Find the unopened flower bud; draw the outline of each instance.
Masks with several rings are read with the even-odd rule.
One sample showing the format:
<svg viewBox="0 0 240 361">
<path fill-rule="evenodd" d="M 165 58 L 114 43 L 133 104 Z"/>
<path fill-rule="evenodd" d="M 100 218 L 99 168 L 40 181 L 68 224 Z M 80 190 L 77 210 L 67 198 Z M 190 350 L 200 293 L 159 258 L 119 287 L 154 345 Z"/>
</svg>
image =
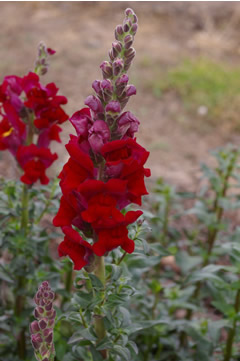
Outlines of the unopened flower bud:
<svg viewBox="0 0 240 361">
<path fill-rule="evenodd" d="M 99 80 L 95 80 L 92 84 L 92 88 L 94 89 L 97 94 L 99 94 L 101 92 L 101 88 L 100 87 L 101 81 Z"/>
<path fill-rule="evenodd" d="M 85 100 L 85 105 L 89 106 L 89 107 L 93 112 L 98 113 L 102 113 L 103 111 L 103 107 L 101 101 L 95 96 L 92 95 L 88 96 Z"/>
<path fill-rule="evenodd" d="M 130 30 L 130 34 L 134 36 L 136 34 L 138 27 L 137 23 L 134 23 L 131 28 Z"/>
<path fill-rule="evenodd" d="M 40 331 L 40 327 L 39 326 L 38 321 L 34 320 L 36 321 L 33 321 L 30 325 L 30 333 L 33 334 L 38 333 Z"/>
<path fill-rule="evenodd" d="M 111 78 L 113 74 L 112 67 L 111 63 L 107 61 L 105 61 L 101 63 L 100 67 L 102 71 L 103 77 L 106 78 Z"/>
<path fill-rule="evenodd" d="M 129 24 L 125 23 L 123 27 L 123 30 L 126 34 L 130 29 L 130 28 Z"/>
<path fill-rule="evenodd" d="M 119 102 L 117 101 L 112 101 L 108 103 L 105 109 L 106 111 L 106 112 L 115 114 L 116 113 L 120 113 L 121 111 L 121 107 Z"/>
<path fill-rule="evenodd" d="M 129 79 L 127 75 L 128 74 L 124 74 L 120 76 L 116 81 L 116 86 L 118 86 L 122 84 L 126 85 L 127 84 Z"/>
<path fill-rule="evenodd" d="M 133 85 L 128 85 L 126 88 L 126 95 L 129 96 L 136 95 L 136 87 Z"/>
<path fill-rule="evenodd" d="M 130 47 L 130 48 L 124 51 L 124 55 L 126 58 L 127 59 L 131 58 L 131 59 L 135 56 L 136 52 L 134 48 Z"/>
<path fill-rule="evenodd" d="M 125 49 L 129 49 L 133 43 L 133 37 L 131 35 L 127 35 L 124 39 Z"/>
<path fill-rule="evenodd" d="M 43 341 L 43 340 L 40 334 L 38 332 L 37 334 L 33 334 L 31 337 L 32 344 L 35 349 L 38 350 L 40 347 Z"/>
<path fill-rule="evenodd" d="M 121 25 L 118 25 L 115 30 L 115 36 L 116 40 L 121 40 L 123 33 L 124 33 L 123 28 Z"/>
<path fill-rule="evenodd" d="M 114 60 L 118 55 L 118 54 L 115 49 L 111 48 L 113 49 L 110 49 L 108 55 L 109 53 L 109 57 L 111 61 L 115 61 Z"/>
<path fill-rule="evenodd" d="M 53 332 L 51 331 L 45 339 L 45 343 L 46 341 L 48 344 L 52 344 L 51 343 L 53 339 Z"/>
<path fill-rule="evenodd" d="M 101 83 L 101 88 L 103 91 L 107 91 L 111 93 L 112 93 L 113 89 L 113 87 L 111 81 L 107 79 L 104 79 Z"/>
<path fill-rule="evenodd" d="M 43 319 L 39 321 L 39 325 L 42 330 L 44 330 L 47 326 L 47 322 Z"/>
<path fill-rule="evenodd" d="M 125 11 L 125 15 L 128 17 L 135 14 L 133 10 L 131 8 L 127 8 Z"/>
<path fill-rule="evenodd" d="M 119 54 L 122 50 L 122 46 L 121 42 L 117 41 L 116 41 L 112 43 L 112 48 L 115 49 L 116 53 Z"/>
<path fill-rule="evenodd" d="M 115 76 L 119 75 L 122 70 L 124 66 L 123 60 L 121 59 L 116 59 L 113 63 L 113 72 L 114 76 Z"/>
</svg>

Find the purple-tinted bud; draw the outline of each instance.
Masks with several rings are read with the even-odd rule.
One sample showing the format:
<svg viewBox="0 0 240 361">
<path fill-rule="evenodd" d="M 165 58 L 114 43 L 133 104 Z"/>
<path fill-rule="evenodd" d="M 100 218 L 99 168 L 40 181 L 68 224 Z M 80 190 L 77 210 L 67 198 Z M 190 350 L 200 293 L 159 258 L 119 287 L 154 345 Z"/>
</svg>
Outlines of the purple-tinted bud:
<svg viewBox="0 0 240 361">
<path fill-rule="evenodd" d="M 92 84 L 92 88 L 94 89 L 97 94 L 101 91 L 101 90 L 100 86 L 101 82 L 100 80 L 95 80 Z"/>
<path fill-rule="evenodd" d="M 121 111 L 121 107 L 119 102 L 117 101 L 110 101 L 107 105 L 105 109 L 107 111 L 105 112 L 116 113 L 120 113 Z"/>
<path fill-rule="evenodd" d="M 95 96 L 92 95 L 88 96 L 85 100 L 85 105 L 89 106 L 89 107 L 93 112 L 98 113 L 103 113 L 103 107 L 101 101 Z"/>
<path fill-rule="evenodd" d="M 33 334 L 34 334 L 40 331 L 40 328 L 38 323 L 36 320 L 34 321 L 30 324 L 30 333 Z"/>
<path fill-rule="evenodd" d="M 48 292 L 44 292 L 44 297 L 47 298 L 49 297 L 49 293 Z"/>
<path fill-rule="evenodd" d="M 112 48 L 115 49 L 115 50 L 117 54 L 121 52 L 122 50 L 122 46 L 121 42 L 117 41 L 116 41 L 112 43 Z"/>
<path fill-rule="evenodd" d="M 48 311 L 52 310 L 52 302 L 51 302 L 45 306 L 45 310 Z"/>
<path fill-rule="evenodd" d="M 120 25 L 118 25 L 115 30 L 115 36 L 116 40 L 121 40 L 121 38 L 124 32 L 123 29 L 124 28 Z"/>
<path fill-rule="evenodd" d="M 49 286 L 49 282 L 48 281 L 44 281 L 43 283 L 42 281 L 42 286 L 48 288 Z"/>
<path fill-rule="evenodd" d="M 131 35 L 127 35 L 124 39 L 125 49 L 129 49 L 133 43 L 133 37 Z"/>
<path fill-rule="evenodd" d="M 130 29 L 130 28 L 128 24 L 126 22 L 123 26 L 123 30 L 126 34 Z"/>
<path fill-rule="evenodd" d="M 131 96 L 136 94 L 136 87 L 133 85 L 128 85 L 126 88 L 126 94 L 127 96 Z"/>
<path fill-rule="evenodd" d="M 40 347 L 43 341 L 43 340 L 40 334 L 33 334 L 31 337 L 32 344 L 35 349 L 38 350 Z"/>
<path fill-rule="evenodd" d="M 39 321 L 39 325 L 42 330 L 43 330 L 47 327 L 47 323 L 46 320 L 43 319 Z"/>
<path fill-rule="evenodd" d="M 122 114 L 117 121 L 118 127 L 117 131 L 122 137 L 126 135 L 130 137 L 133 137 L 135 132 L 137 132 L 140 123 L 139 121 L 131 112 L 127 111 Z"/>
<path fill-rule="evenodd" d="M 125 11 L 126 18 L 127 17 L 131 17 L 129 16 L 135 15 L 134 11 L 130 8 L 127 8 Z"/>
<path fill-rule="evenodd" d="M 51 290 L 49 293 L 49 299 L 52 300 L 54 299 L 54 294 Z"/>
<path fill-rule="evenodd" d="M 129 79 L 127 75 L 125 74 L 121 75 L 116 81 L 116 86 L 124 84 L 125 85 L 127 84 Z"/>
<path fill-rule="evenodd" d="M 134 48 L 130 47 L 130 48 L 124 51 L 124 55 L 127 59 L 131 58 L 131 59 L 135 56 L 136 52 Z"/>
<path fill-rule="evenodd" d="M 122 70 L 124 66 L 123 60 L 119 58 L 120 59 L 116 59 L 113 63 L 113 72 L 114 76 L 115 76 L 119 75 Z"/>
<path fill-rule="evenodd" d="M 48 315 L 49 319 L 55 319 L 56 315 L 56 310 L 54 309 L 51 311 L 47 312 L 47 317 Z"/>
<path fill-rule="evenodd" d="M 138 27 L 137 23 L 134 23 L 131 28 L 130 31 L 131 35 L 135 36 L 134 35 L 136 34 Z"/>
<path fill-rule="evenodd" d="M 99 153 L 102 147 L 105 143 L 109 141 L 110 137 L 110 131 L 108 125 L 102 120 L 96 120 L 93 125 L 91 129 L 90 127 L 89 133 L 89 137 L 88 139 L 92 149 L 95 153 Z"/>
<path fill-rule="evenodd" d="M 49 336 L 45 337 L 45 342 L 49 343 L 47 344 L 51 344 L 51 343 L 53 339 L 53 332 L 52 331 L 47 335 Z"/>
<path fill-rule="evenodd" d="M 107 61 L 103 61 L 100 66 L 104 78 L 111 78 L 113 73 L 112 68 L 112 67 L 111 63 Z"/>
<path fill-rule="evenodd" d="M 104 79 L 101 83 L 101 88 L 103 91 L 107 91 L 111 93 L 112 93 L 113 89 L 113 87 L 111 81 L 107 79 Z"/>
<path fill-rule="evenodd" d="M 44 310 L 42 307 L 36 307 L 34 312 L 35 318 L 40 318 L 41 316 L 42 314 L 43 316 Z"/>
<path fill-rule="evenodd" d="M 112 48 L 111 50 L 110 48 L 108 55 L 109 53 L 109 57 L 111 61 L 115 61 L 114 60 L 118 55 L 119 54 L 115 51 L 116 50 Z"/>
</svg>

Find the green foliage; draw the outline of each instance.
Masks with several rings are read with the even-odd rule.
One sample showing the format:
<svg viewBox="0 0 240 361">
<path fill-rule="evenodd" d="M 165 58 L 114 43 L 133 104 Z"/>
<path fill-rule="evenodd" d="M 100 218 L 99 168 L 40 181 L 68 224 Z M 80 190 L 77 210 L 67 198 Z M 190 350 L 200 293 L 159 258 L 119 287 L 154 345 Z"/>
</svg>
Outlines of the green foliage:
<svg viewBox="0 0 240 361">
<path fill-rule="evenodd" d="M 0 359 L 18 361 L 16 339 L 23 329 L 26 335 L 27 349 L 26 361 L 33 361 L 33 352 L 29 341 L 28 328 L 33 308 L 32 298 L 40 282 L 48 278 L 57 295 L 57 319 L 54 335 L 57 361 L 95 360 L 122 361 L 230 361 L 238 359 L 240 296 L 240 256 L 238 216 L 240 205 L 239 149 L 230 145 L 213 152 L 216 167 L 202 166 L 202 178 L 197 192 L 181 192 L 159 178 L 148 201 L 144 203 L 144 214 L 138 222 L 130 227 L 129 234 L 136 244 L 134 254 L 125 254 L 118 248 L 105 257 L 105 278 L 99 277 L 97 272 L 89 273 L 83 270 L 72 273 L 72 264 L 69 259 L 57 260 L 51 256 L 49 251 L 58 235 L 48 222 L 49 215 L 56 213 L 59 201 L 57 184 L 30 190 L 29 199 L 30 216 L 26 234 L 21 225 L 22 211 L 22 185 L 12 181 L 1 183 L 0 198 L 1 249 L 3 262 L 0 267 L 0 276 L 2 287 L 0 329 Z M 18 312 L 17 305 L 19 300 L 24 300 L 24 307 Z M 74 284 L 70 284 L 73 276 Z"/>
<path fill-rule="evenodd" d="M 0 183 L 0 249 L 2 261 L 0 267 L 1 299 L 0 300 L 0 313 L 2 316 L 0 319 L 0 359 L 9 360 L 19 360 L 19 356 L 17 350 L 17 340 L 21 332 L 25 334 L 26 350 L 26 361 L 33 360 L 33 350 L 30 344 L 29 325 L 33 319 L 32 315 L 34 306 L 32 299 L 40 283 L 46 279 L 50 281 L 54 289 L 58 289 L 61 281 L 63 269 L 59 261 L 54 261 L 51 254 L 51 245 L 54 239 L 59 236 L 51 225 L 48 219 L 50 214 L 56 214 L 59 202 L 58 197 L 59 191 L 58 186 L 58 182 L 56 181 L 47 186 L 40 186 L 38 189 L 34 188 L 29 188 L 28 199 L 29 218 L 25 230 L 22 226 L 22 218 L 23 210 L 22 206 L 23 184 L 17 181 L 7 181 L 2 179 Z M 47 213 L 48 217 L 43 218 Z"/>
</svg>

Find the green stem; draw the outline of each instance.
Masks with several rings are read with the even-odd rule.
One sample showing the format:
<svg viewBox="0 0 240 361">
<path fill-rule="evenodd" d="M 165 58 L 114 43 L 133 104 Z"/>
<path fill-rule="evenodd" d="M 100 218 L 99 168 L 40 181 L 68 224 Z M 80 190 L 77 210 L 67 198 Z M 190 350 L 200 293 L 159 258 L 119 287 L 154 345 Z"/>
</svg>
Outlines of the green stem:
<svg viewBox="0 0 240 361">
<path fill-rule="evenodd" d="M 239 289 L 236 294 L 234 309 L 235 307 L 235 313 L 236 313 L 234 318 L 232 327 L 229 332 L 228 335 L 225 352 L 224 361 L 229 361 L 231 360 L 232 352 L 232 348 L 235 336 L 237 324 L 237 316 L 239 312 L 240 308 L 240 289 Z"/>
<path fill-rule="evenodd" d="M 38 218 L 36 219 L 35 224 L 38 224 L 41 220 L 45 213 L 47 212 L 52 200 L 56 189 L 58 185 L 58 182 L 53 182 L 53 184 L 50 195 L 45 204 L 45 206 Z"/>
<path fill-rule="evenodd" d="M 103 317 L 101 313 L 101 308 L 99 314 L 95 315 L 94 320 L 95 331 L 98 339 L 97 342 L 98 344 L 106 335 L 106 331 L 104 326 Z M 105 287 L 106 280 L 105 279 L 105 266 L 104 257 L 97 257 L 96 259 L 96 263 L 95 274 L 99 279 Z M 103 359 L 107 359 L 107 350 L 103 350 L 99 352 L 101 352 Z"/>
<path fill-rule="evenodd" d="M 22 206 L 21 223 L 21 230 L 23 231 L 24 235 L 26 235 L 28 230 L 29 212 L 28 208 L 29 196 L 28 191 L 28 187 L 25 183 L 23 186 L 22 195 Z"/>
<path fill-rule="evenodd" d="M 21 228 L 23 235 L 23 237 L 26 237 L 28 232 L 29 214 L 28 206 L 29 200 L 28 186 L 25 184 L 23 185 L 22 194 L 22 205 L 21 224 Z M 16 287 L 17 294 L 15 298 L 15 315 L 17 318 L 21 317 L 22 312 L 24 308 L 25 301 L 25 297 L 26 296 L 22 295 L 22 291 L 25 287 L 25 277 L 21 275 L 17 277 L 17 289 Z M 20 331 L 18 336 L 17 339 L 17 343 L 18 355 L 20 359 L 24 360 L 26 356 L 26 345 L 25 332 L 26 330 L 24 326 Z"/>
<path fill-rule="evenodd" d="M 72 263 L 69 262 L 69 267 L 66 273 L 65 284 L 65 289 L 68 294 L 72 293 L 71 292 L 73 281 L 73 274 Z M 61 303 L 61 307 L 62 309 L 64 305 L 68 299 L 68 297 L 64 296 Z"/>
</svg>

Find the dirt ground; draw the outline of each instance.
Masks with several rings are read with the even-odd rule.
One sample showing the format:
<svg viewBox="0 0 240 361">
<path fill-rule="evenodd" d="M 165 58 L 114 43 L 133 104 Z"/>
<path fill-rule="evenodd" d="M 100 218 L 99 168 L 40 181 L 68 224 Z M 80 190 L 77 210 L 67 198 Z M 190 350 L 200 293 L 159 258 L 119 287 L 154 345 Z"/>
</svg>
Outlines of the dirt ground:
<svg viewBox="0 0 240 361">
<path fill-rule="evenodd" d="M 137 86 L 138 94 L 130 100 L 127 108 L 137 115 L 141 121 L 141 127 L 138 136 L 138 141 L 152 152 L 147 165 L 151 168 L 154 180 L 161 176 L 172 183 L 185 188 L 191 188 L 199 177 L 199 164 L 203 161 L 209 161 L 209 150 L 231 141 L 238 145 L 240 138 L 239 134 L 230 132 L 227 122 L 208 132 L 204 132 L 192 126 L 197 119 L 187 116 L 181 99 L 175 93 L 168 93 L 159 98 L 154 97 L 153 92 L 149 91 L 146 84 L 157 76 L 159 68 L 164 71 L 180 62 L 183 58 L 204 55 L 211 59 L 222 61 L 235 65 L 240 61 L 240 2 L 234 2 L 43 2 L 0 2 L 0 82 L 7 75 L 14 74 L 23 75 L 33 67 L 38 43 L 42 40 L 57 51 L 56 55 L 52 58 L 50 71 L 42 82 L 53 81 L 61 88 L 61 93 L 67 96 L 69 100 L 66 110 L 70 114 L 83 107 L 84 99 L 92 92 L 91 83 L 102 76 L 98 65 L 107 58 L 108 51 L 114 38 L 113 33 L 115 26 L 122 22 L 125 7 L 133 7 L 139 18 L 139 27 L 134 46 L 138 54 L 130 71 L 130 80 Z M 13 176 L 15 171 L 9 155 L 5 152 L 1 157 L 0 173 L 5 176 Z M 62 155 L 51 174 L 56 173 L 68 157 L 62 144 L 53 146 Z M 73 132 L 71 125 L 67 123 L 62 134 L 63 144 L 67 143 L 70 132 Z"/>
</svg>

